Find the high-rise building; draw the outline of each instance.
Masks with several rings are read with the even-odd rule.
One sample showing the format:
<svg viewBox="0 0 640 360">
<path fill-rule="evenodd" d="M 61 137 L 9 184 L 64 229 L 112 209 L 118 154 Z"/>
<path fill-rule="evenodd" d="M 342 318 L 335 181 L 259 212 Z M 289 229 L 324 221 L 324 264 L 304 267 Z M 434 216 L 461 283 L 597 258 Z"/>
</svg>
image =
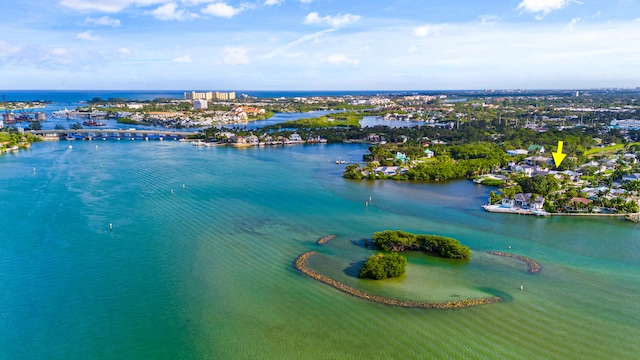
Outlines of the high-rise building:
<svg viewBox="0 0 640 360">
<path fill-rule="evenodd" d="M 215 98 L 218 100 L 231 100 L 235 99 L 235 92 L 216 92 L 215 94 Z"/>
<path fill-rule="evenodd" d="M 211 91 L 205 92 L 200 92 L 193 91 L 189 92 L 184 92 L 184 100 L 197 100 L 201 99 L 206 100 L 234 100 L 236 97 L 234 92 L 220 92 L 216 91 L 215 93 Z"/>
</svg>

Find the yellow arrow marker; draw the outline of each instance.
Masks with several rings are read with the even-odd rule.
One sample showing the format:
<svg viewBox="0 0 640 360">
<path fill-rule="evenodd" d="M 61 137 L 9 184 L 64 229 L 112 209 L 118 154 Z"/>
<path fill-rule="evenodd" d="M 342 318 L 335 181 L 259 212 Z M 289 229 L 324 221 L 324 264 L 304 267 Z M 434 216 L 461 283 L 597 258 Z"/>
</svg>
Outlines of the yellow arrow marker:
<svg viewBox="0 0 640 360">
<path fill-rule="evenodd" d="M 558 141 L 558 145 L 557 152 L 552 152 L 552 153 L 556 168 L 558 168 L 566 156 L 567 155 L 562 153 L 563 146 L 563 142 L 562 141 Z"/>
</svg>

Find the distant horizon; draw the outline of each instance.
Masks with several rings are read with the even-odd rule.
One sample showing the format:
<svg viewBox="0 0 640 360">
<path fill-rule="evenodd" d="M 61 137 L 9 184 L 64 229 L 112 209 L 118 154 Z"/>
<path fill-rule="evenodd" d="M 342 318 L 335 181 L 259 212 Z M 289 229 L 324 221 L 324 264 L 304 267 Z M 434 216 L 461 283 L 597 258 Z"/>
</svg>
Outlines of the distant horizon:
<svg viewBox="0 0 640 360">
<path fill-rule="evenodd" d="M 193 91 L 197 92 L 212 91 L 241 93 L 246 92 L 340 92 L 491 92 L 532 91 L 604 91 L 612 90 L 627 91 L 640 90 L 640 86 L 634 87 L 612 87 L 598 87 L 576 88 L 567 87 L 553 88 L 468 88 L 446 89 L 346 89 L 239 89 L 202 88 L 198 89 L 162 88 L 154 89 L 134 88 L 130 89 L 124 88 L 82 88 L 68 89 L 46 88 L 36 88 L 22 89 L 10 88 L 0 89 L 0 94 L 4 91 L 9 92 L 26 92 L 30 91 L 85 92 L 95 91 L 102 92 L 188 92 Z"/>
<path fill-rule="evenodd" d="M 49 101 L 63 103 L 71 103 L 89 101 L 94 98 L 101 98 L 105 100 L 109 98 L 120 98 L 133 101 L 149 101 L 160 98 L 183 99 L 184 92 L 195 91 L 236 91 L 236 98 L 242 100 L 240 96 L 245 95 L 259 99 L 307 97 L 329 97 L 389 95 L 394 96 L 421 94 L 433 96 L 444 95 L 452 99 L 470 97 L 533 96 L 575 96 L 577 92 L 579 96 L 588 96 L 592 94 L 622 93 L 633 94 L 640 92 L 639 88 L 629 88 L 623 89 L 606 88 L 604 89 L 496 89 L 440 90 L 192 90 L 97 90 L 93 89 L 83 90 L 39 90 L 35 89 L 27 90 L 0 90 L 0 95 L 7 101 Z"/>
</svg>

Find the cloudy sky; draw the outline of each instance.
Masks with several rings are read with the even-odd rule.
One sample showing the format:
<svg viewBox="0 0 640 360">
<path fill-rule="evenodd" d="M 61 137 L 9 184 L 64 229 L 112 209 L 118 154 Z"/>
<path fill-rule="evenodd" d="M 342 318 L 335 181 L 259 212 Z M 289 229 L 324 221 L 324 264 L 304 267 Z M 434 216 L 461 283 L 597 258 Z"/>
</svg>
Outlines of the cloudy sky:
<svg viewBox="0 0 640 360">
<path fill-rule="evenodd" d="M 0 89 L 91 89 L 310 90 L 395 90 L 634 87 L 640 86 L 640 3 L 633 0 L 361 0 L 20 0 L 3 2 L 0 26 Z"/>
</svg>

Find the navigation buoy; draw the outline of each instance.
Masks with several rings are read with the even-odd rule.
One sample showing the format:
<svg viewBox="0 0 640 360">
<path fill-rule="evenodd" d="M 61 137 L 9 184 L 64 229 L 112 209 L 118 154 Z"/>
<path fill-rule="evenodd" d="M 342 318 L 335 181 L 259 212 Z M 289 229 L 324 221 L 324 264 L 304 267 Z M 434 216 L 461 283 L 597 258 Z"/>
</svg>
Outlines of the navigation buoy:
<svg viewBox="0 0 640 360">
<path fill-rule="evenodd" d="M 182 185 L 183 190 L 184 189 L 186 188 L 186 187 L 184 183 Z"/>
<path fill-rule="evenodd" d="M 109 230 L 112 231 L 113 229 L 113 225 L 111 222 L 109 225 Z"/>
<path fill-rule="evenodd" d="M 520 287 L 521 292 L 524 288 L 522 284 L 521 283 Z"/>
<path fill-rule="evenodd" d="M 33 172 L 35 175 L 36 171 L 36 169 L 34 166 L 33 168 Z"/>
<path fill-rule="evenodd" d="M 171 194 L 174 194 L 174 190 L 172 189 L 170 190 Z"/>
</svg>

